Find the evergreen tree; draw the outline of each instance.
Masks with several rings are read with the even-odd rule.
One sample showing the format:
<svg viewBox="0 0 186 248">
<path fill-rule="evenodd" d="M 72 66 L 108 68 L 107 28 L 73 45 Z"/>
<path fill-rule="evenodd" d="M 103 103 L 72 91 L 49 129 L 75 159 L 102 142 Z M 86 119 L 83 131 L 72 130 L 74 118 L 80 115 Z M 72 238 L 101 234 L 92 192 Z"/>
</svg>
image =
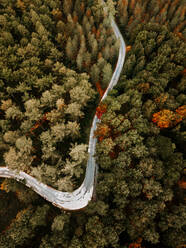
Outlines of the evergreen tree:
<svg viewBox="0 0 186 248">
<path fill-rule="evenodd" d="M 74 54 L 73 46 L 71 38 L 69 37 L 67 41 L 66 48 L 66 54 L 69 60 L 73 60 Z"/>
<path fill-rule="evenodd" d="M 63 11 L 66 16 L 68 16 L 68 14 L 70 14 L 72 10 L 73 2 L 72 0 L 64 0 L 63 3 Z"/>
<path fill-rule="evenodd" d="M 118 84 L 99 107 L 105 109 L 94 135 L 98 138 L 95 157 L 99 168 L 96 191 L 90 204 L 80 212 L 61 211 L 21 184 L 9 179 L 0 179 L 0 223 L 3 218 L 10 221 L 1 226 L 0 247 L 43 247 L 82 247 L 152 247 L 179 248 L 184 247 L 185 241 L 185 119 L 185 69 L 184 18 L 185 12 L 182 0 L 166 1 L 134 1 L 117 1 L 117 18 L 125 39 L 130 47 L 127 51 L 126 62 Z M 63 191 L 73 191 L 84 178 L 84 171 L 87 161 L 87 145 L 85 139 L 91 124 L 88 120 L 94 104 L 96 93 L 90 83 L 88 73 L 75 73 L 77 54 L 82 56 L 80 72 L 88 72 L 91 76 L 91 82 L 102 87 L 102 80 L 107 88 L 110 79 L 107 73 L 115 67 L 114 62 L 110 65 L 113 55 L 112 50 L 116 45 L 110 32 L 110 27 L 104 16 L 100 1 L 85 1 L 75 0 L 62 2 L 58 0 L 33 1 L 19 0 L 17 1 L 2 1 L 1 6 L 0 24 L 2 31 L 0 35 L 1 58 L 0 69 L 0 164 L 4 165 L 5 161 L 18 170 L 23 166 L 31 164 L 28 168 L 22 168 L 41 181 Z M 69 37 L 71 39 L 74 61 L 63 56 Z M 88 35 L 82 23 L 83 15 L 91 25 Z M 109 43 L 110 55 L 106 61 L 103 48 Z M 93 57 L 92 46 L 94 39 L 97 43 L 97 49 Z M 7 192 L 10 197 L 4 198 L 1 192 Z M 62 9 L 66 3 L 66 14 Z M 13 212 L 9 205 L 15 206 Z M 175 31 L 173 35 L 169 30 Z"/>
<path fill-rule="evenodd" d="M 108 85 L 112 75 L 112 67 L 110 63 L 108 63 L 103 67 L 102 76 L 103 74 L 102 83 L 102 84 L 105 89 Z"/>
</svg>

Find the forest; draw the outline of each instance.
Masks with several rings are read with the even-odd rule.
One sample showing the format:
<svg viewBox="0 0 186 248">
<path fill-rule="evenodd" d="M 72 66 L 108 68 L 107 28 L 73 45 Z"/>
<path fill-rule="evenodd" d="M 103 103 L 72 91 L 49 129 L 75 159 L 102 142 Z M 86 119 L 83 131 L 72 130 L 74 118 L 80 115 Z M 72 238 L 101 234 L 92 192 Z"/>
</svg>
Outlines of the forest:
<svg viewBox="0 0 186 248">
<path fill-rule="evenodd" d="M 102 1 L 98 0 L 2 0 L 0 4 L 0 160 L 0 166 L 6 166 L 11 169 L 28 173 L 42 182 L 59 190 L 71 192 L 80 185 L 84 177 L 88 156 L 88 140 L 92 120 L 99 106 L 100 115 L 97 116 L 101 120 L 94 135 L 98 139 L 95 158 L 99 168 L 96 189 L 96 197 L 81 211 L 71 212 L 58 209 L 21 183 L 11 179 L 0 179 L 0 248 L 148 248 L 184 248 L 186 244 L 186 180 L 186 83 L 185 72 L 186 42 L 185 0 L 107 0 L 108 14 L 104 11 Z M 112 13 L 127 45 L 125 63 L 118 83 L 103 101 L 99 104 L 112 76 L 118 57 L 119 43 L 116 39 L 110 24 L 109 17 Z"/>
</svg>

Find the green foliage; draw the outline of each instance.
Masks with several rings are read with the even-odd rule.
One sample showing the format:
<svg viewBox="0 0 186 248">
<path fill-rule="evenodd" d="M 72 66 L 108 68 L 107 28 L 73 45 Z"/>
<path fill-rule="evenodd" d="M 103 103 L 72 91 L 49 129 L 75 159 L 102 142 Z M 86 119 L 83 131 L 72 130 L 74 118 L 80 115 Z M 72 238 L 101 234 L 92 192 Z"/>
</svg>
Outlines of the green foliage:
<svg viewBox="0 0 186 248">
<path fill-rule="evenodd" d="M 110 80 L 112 76 L 112 72 L 113 74 L 112 68 L 110 63 L 106 64 L 103 68 L 103 73 L 102 71 L 103 76 L 102 81 L 103 88 L 107 88 L 106 87 L 110 81 Z"/>
<path fill-rule="evenodd" d="M 117 17 L 118 21 L 125 30 L 125 35 L 130 38 L 131 36 L 135 35 L 133 30 L 137 24 L 146 23 L 158 23 L 162 25 L 166 25 L 170 30 L 175 32 L 176 34 L 180 33 L 184 31 L 185 23 L 184 21 L 185 15 L 184 7 L 185 1 L 179 0 L 170 1 L 168 0 L 162 0 L 158 1 L 152 0 L 151 1 L 147 0 L 141 0 L 137 1 L 129 0 L 116 0 Z M 151 40 L 148 41 L 148 46 L 154 46 L 154 42 Z M 180 38 L 184 38 L 183 34 L 181 34 Z M 154 29 L 151 30 L 154 31 Z"/>
<path fill-rule="evenodd" d="M 68 225 L 69 219 L 68 215 L 62 214 L 60 215 L 59 215 L 55 217 L 51 227 L 53 231 L 57 231 L 58 232 L 63 231 L 64 227 L 64 225 Z"/>
<path fill-rule="evenodd" d="M 184 160 L 184 149 L 180 145 L 181 139 L 175 141 L 172 134 L 173 130 L 161 130 L 152 123 L 152 114 L 163 108 L 174 110 L 180 106 L 180 102 L 176 101 L 176 96 L 180 94 L 185 95 L 181 88 L 178 90 L 182 78 L 177 78 L 177 71 L 181 72 L 184 61 L 172 60 L 172 68 L 175 68 L 173 73 L 169 73 L 170 68 L 165 65 L 175 56 L 179 48 L 176 44 L 177 38 L 170 33 L 165 28 L 158 25 L 150 24 L 137 26 L 138 35 L 133 37 L 132 44 L 132 50 L 128 52 L 122 76 L 119 83 L 115 88 L 117 94 L 111 94 L 104 100 L 107 105 L 107 112 L 102 115 L 100 127 L 105 125 L 109 126 L 109 133 L 102 136 L 98 135 L 100 141 L 97 145 L 97 152 L 96 154 L 97 162 L 100 166 L 97 189 L 97 194 L 103 200 L 110 203 L 109 213 L 117 211 L 112 207 L 117 207 L 124 210 L 125 227 L 126 232 L 134 242 L 139 236 L 148 242 L 155 244 L 161 242 L 167 247 L 175 247 L 180 244 L 183 244 L 183 234 L 185 231 L 185 224 L 182 220 L 180 230 L 177 221 L 174 226 L 165 224 L 166 229 L 159 229 L 158 225 L 163 225 L 162 217 L 165 216 L 169 219 L 173 209 L 182 212 L 181 207 L 184 201 L 181 191 L 177 186 L 180 179 L 183 178 Z M 147 42 L 152 37 L 151 26 L 155 29 L 153 36 L 158 38 L 161 33 L 166 33 L 166 40 L 158 45 L 155 38 L 152 43 Z M 172 243 L 167 241 L 169 230 L 173 236 L 178 235 L 177 240 Z M 133 70 L 136 57 L 144 63 Z M 144 49 L 144 53 L 139 54 L 138 46 L 139 40 Z M 184 120 L 180 125 L 179 129 L 184 127 Z M 116 223 L 115 215 L 112 221 Z M 184 44 L 179 40 L 181 46 Z M 181 51 L 185 53 L 185 48 Z M 107 155 L 107 159 L 102 157 Z M 176 83 L 171 84 L 172 80 Z M 151 50 L 150 44 L 153 46 Z M 108 144 L 112 144 L 111 148 Z M 179 216 L 177 220 L 179 223 Z"/>
<path fill-rule="evenodd" d="M 99 140 L 96 149 L 96 160 L 99 166 L 96 191 L 92 202 L 84 209 L 78 212 L 62 212 L 24 186 L 8 179 L 2 181 L 1 189 L 15 193 L 21 204 L 17 216 L 0 234 L 0 247 L 30 247 L 51 248 L 55 247 L 74 248 L 105 248 L 110 247 L 117 248 L 128 247 L 140 237 L 142 241 L 142 247 L 159 247 L 172 248 L 184 246 L 186 229 L 185 216 L 185 191 L 180 185 L 185 179 L 185 119 L 176 125 L 167 129 L 161 129 L 152 122 L 153 114 L 163 109 L 174 111 L 185 103 L 185 81 L 183 74 L 185 51 L 185 45 L 183 41 L 184 29 L 183 21 L 184 17 L 183 1 L 146 1 L 121 0 L 116 1 L 117 15 L 124 36 L 128 38 L 132 47 L 127 54 L 124 68 L 118 84 L 104 101 L 107 106 L 107 112 L 103 114 L 98 128 L 107 127 L 105 134 L 97 132 Z M 32 175 L 60 190 L 73 191 L 74 178 L 81 178 L 87 157 L 87 146 L 81 138 L 86 119 L 87 109 L 91 108 L 95 95 L 87 74 L 74 72 L 77 65 L 82 71 L 90 73 L 92 83 L 105 81 L 105 88 L 109 80 L 108 69 L 113 69 L 112 50 L 116 45 L 109 34 L 109 24 L 103 16 L 101 1 L 63 1 L 62 6 L 60 1 L 32 1 L 21 0 L 17 1 L 4 1 L 0 4 L 4 11 L 0 13 L 0 24 L 2 28 L 0 46 L 3 51 L 1 55 L 0 70 L 1 75 L 0 88 L 1 105 L 0 110 L 0 163 L 4 163 L 4 155 L 11 166 L 24 165 L 24 160 L 32 161 Z M 1 212 L 12 211 L 6 208 L 7 204 L 2 204 Z M 32 129 L 35 124 L 39 124 L 39 128 Z M 173 34 L 168 30 L 174 30 L 177 35 Z M 38 161 L 28 160 L 37 157 Z M 68 150 L 63 148 L 68 144 Z M 112 6 L 112 1 L 108 1 Z"/>
<path fill-rule="evenodd" d="M 71 190 L 76 187 L 86 165 L 85 151 L 80 148 L 86 146 L 87 138 L 83 133 L 89 128 L 87 118 L 96 106 L 93 102 L 95 98 L 95 83 L 100 82 L 102 87 L 106 88 L 111 78 L 115 61 L 117 57 L 118 49 L 115 36 L 108 20 L 108 14 L 103 10 L 101 1 L 87 3 L 79 0 L 62 1 L 36 1 L 18 0 L 16 1 L 5 1 L 1 4 L 0 21 L 1 28 L 0 41 L 1 58 L 0 69 L 0 112 L 0 128 L 1 132 L 0 137 L 1 142 L 0 163 L 6 165 L 10 168 L 27 172 L 46 183 L 57 188 L 63 182 L 65 190 Z M 67 155 L 72 152 L 72 148 L 79 150 L 78 155 L 85 158 L 77 161 Z M 101 53 L 107 41 L 109 41 L 104 54 Z M 88 74 L 91 69 L 90 78 Z M 109 2 L 110 6 L 114 4 Z"/>
</svg>

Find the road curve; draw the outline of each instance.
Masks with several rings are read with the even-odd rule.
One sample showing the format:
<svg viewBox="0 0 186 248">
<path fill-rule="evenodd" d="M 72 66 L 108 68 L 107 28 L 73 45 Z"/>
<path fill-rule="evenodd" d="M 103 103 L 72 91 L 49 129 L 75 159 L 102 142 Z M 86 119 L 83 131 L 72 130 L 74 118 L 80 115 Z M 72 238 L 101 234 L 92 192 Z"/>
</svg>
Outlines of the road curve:
<svg viewBox="0 0 186 248">
<path fill-rule="evenodd" d="M 11 170 L 6 167 L 0 167 L 0 177 L 9 178 L 14 178 L 15 180 L 23 182 L 27 186 L 32 189 L 41 196 L 54 205 L 62 209 L 67 210 L 78 210 L 83 208 L 87 206 L 89 202 L 92 198 L 95 192 L 95 188 L 97 175 L 98 171 L 98 167 L 95 162 L 95 158 L 94 158 L 97 139 L 98 138 L 94 138 L 94 132 L 96 128 L 97 123 L 100 121 L 95 114 L 93 121 L 90 133 L 89 140 L 89 149 L 88 147 L 89 158 L 87 164 L 85 176 L 84 180 L 82 184 L 79 188 L 72 192 L 62 192 L 52 188 L 40 182 L 31 176 L 23 172 L 18 172 Z M 125 58 L 126 50 L 125 43 L 121 34 L 113 18 L 111 18 L 111 25 L 114 31 L 116 38 L 120 40 L 120 44 L 119 55 L 116 67 L 111 79 L 110 83 L 101 100 L 105 99 L 108 93 L 117 83 L 119 79 L 123 66 Z"/>
</svg>

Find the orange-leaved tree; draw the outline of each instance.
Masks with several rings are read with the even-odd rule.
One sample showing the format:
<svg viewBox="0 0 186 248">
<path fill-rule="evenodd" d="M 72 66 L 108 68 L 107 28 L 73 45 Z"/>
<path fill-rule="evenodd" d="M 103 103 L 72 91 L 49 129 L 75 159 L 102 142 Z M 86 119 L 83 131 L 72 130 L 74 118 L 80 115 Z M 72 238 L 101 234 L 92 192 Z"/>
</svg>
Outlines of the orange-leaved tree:
<svg viewBox="0 0 186 248">
<path fill-rule="evenodd" d="M 153 114 L 153 116 L 152 120 L 158 127 L 163 128 L 167 128 L 175 126 L 177 124 L 183 120 L 186 116 L 186 105 L 182 105 L 184 106 L 181 106 L 174 112 L 170 110 L 166 109 L 161 110 L 158 112 Z"/>
</svg>

